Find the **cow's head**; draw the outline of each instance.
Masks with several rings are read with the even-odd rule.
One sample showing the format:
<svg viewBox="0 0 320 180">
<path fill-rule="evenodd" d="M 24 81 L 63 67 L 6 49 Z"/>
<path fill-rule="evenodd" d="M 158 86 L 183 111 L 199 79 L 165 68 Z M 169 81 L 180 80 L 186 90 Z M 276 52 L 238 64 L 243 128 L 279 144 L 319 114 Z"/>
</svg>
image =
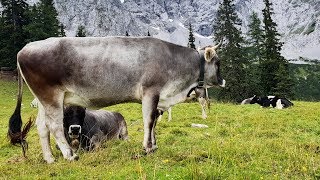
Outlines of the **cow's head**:
<svg viewBox="0 0 320 180">
<path fill-rule="evenodd" d="M 203 53 L 204 54 L 204 58 L 206 62 L 205 67 L 205 77 L 206 85 L 210 87 L 213 86 L 218 85 L 222 87 L 225 87 L 226 81 L 221 77 L 220 68 L 220 60 L 217 55 L 216 50 L 220 45 L 221 43 L 217 44 L 219 45 L 213 46 L 209 46 L 199 49 L 199 53 Z"/>
<path fill-rule="evenodd" d="M 64 109 L 64 115 L 63 122 L 65 134 L 68 141 L 73 149 L 78 149 L 80 142 L 81 131 L 81 127 L 83 126 L 85 115 L 85 108 L 78 106 L 69 106 Z"/>
<path fill-rule="evenodd" d="M 250 104 L 254 104 L 260 102 L 260 100 L 261 102 L 260 97 L 259 97 L 255 95 L 251 98 L 249 99 L 251 99 Z"/>
</svg>

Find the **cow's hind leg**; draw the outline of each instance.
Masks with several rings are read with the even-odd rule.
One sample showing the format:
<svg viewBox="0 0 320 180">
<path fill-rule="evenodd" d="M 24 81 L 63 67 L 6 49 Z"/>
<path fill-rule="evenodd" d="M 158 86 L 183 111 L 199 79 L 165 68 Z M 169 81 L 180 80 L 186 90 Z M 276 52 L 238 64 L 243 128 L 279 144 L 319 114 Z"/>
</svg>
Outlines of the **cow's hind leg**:
<svg viewBox="0 0 320 180">
<path fill-rule="evenodd" d="M 44 159 L 47 163 L 53 163 L 54 161 L 54 159 L 52 154 L 52 150 L 50 144 L 50 134 L 46 124 L 45 113 L 43 106 L 39 103 L 38 104 L 38 114 L 36 122 L 37 127 L 41 145 Z"/>
<path fill-rule="evenodd" d="M 157 149 L 155 134 L 155 129 L 157 118 L 158 118 L 160 114 L 158 110 L 157 111 L 157 107 L 159 100 L 159 94 L 149 93 L 145 93 L 142 99 L 142 109 L 143 113 L 144 129 L 144 137 L 143 146 L 147 154 L 148 153 L 152 152 Z"/>
<path fill-rule="evenodd" d="M 50 133 L 53 134 L 54 137 L 58 146 L 62 153 L 64 158 L 70 160 L 77 160 L 78 156 L 74 153 L 69 144 L 68 144 L 64 134 L 63 121 L 63 102 L 64 94 L 60 92 L 59 96 L 55 96 L 55 101 L 49 104 L 45 105 L 44 104 L 45 114 L 45 120 L 46 124 L 49 129 Z"/>
</svg>

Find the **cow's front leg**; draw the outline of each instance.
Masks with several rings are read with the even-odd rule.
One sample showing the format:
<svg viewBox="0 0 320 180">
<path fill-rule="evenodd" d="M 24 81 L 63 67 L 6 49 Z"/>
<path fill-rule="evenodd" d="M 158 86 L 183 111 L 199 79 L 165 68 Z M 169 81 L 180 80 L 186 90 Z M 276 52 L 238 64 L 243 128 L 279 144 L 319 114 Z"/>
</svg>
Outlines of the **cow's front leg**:
<svg viewBox="0 0 320 180">
<path fill-rule="evenodd" d="M 157 149 L 155 133 L 155 129 L 157 118 L 158 118 L 160 114 L 158 110 L 157 111 L 157 107 L 159 100 L 159 94 L 149 93 L 145 93 L 142 99 L 142 110 L 143 114 L 144 130 L 144 137 L 143 146 L 147 154 L 148 153 L 152 152 Z"/>
<path fill-rule="evenodd" d="M 170 110 L 172 110 L 170 106 L 167 111 L 168 111 L 168 121 L 171 121 L 172 119 L 172 111 Z"/>
<path fill-rule="evenodd" d="M 155 116 L 155 120 L 153 121 L 153 125 L 151 133 L 152 150 L 153 151 L 157 149 L 158 148 L 156 142 L 155 132 L 155 128 L 157 123 L 158 117 L 160 116 L 160 112 L 158 110 L 155 115 L 153 116 Z"/>
</svg>

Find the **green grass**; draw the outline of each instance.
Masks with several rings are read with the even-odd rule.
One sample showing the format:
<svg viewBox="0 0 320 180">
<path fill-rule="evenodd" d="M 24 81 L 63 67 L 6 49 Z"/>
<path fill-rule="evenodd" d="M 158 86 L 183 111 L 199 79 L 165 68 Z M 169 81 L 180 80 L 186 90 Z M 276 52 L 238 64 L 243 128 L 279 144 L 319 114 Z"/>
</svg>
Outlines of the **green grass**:
<svg viewBox="0 0 320 180">
<path fill-rule="evenodd" d="M 143 124 L 140 104 L 124 104 L 108 107 L 104 109 L 121 112 L 123 114 L 128 124 L 130 140 L 126 142 L 118 140 L 110 141 L 94 152 L 79 152 L 80 160 L 73 162 L 65 161 L 60 152 L 54 148 L 54 140 L 52 144 L 54 155 L 56 162 L 49 165 L 44 162 L 37 133 L 36 126 L 31 129 L 28 139 L 29 144 L 28 159 L 23 159 L 20 147 L 10 145 L 6 137 L 8 120 L 14 109 L 16 102 L 17 83 L 0 81 L 0 175 L 0 179 L 80 179 L 118 179 L 264 179 L 320 179 L 320 121 L 319 102 L 304 102 L 296 101 L 293 108 L 282 110 L 261 108 L 257 105 L 251 105 L 243 106 L 225 103 L 212 103 L 211 111 L 207 120 L 202 120 L 200 106 L 196 103 L 183 103 L 172 108 L 173 121 L 168 122 L 166 113 L 158 124 L 156 130 L 159 149 L 155 153 L 146 156 L 142 155 Z M 30 108 L 29 103 L 34 99 L 25 86 L 22 114 L 25 122 L 31 115 L 36 116 L 37 110 Z M 191 123 L 207 124 L 210 128 L 200 129 L 191 127 Z"/>
</svg>

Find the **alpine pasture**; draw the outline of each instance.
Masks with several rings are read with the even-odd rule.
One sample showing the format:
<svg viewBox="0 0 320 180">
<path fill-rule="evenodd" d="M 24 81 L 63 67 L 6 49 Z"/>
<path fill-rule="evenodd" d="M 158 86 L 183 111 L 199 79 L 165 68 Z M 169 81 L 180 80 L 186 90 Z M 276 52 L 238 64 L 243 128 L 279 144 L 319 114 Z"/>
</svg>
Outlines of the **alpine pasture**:
<svg viewBox="0 0 320 180">
<path fill-rule="evenodd" d="M 211 109 L 206 120 L 201 119 L 201 109 L 198 103 L 184 103 L 174 106 L 172 110 L 173 121 L 167 122 L 167 113 L 157 125 L 156 130 L 159 149 L 154 154 L 144 155 L 142 147 L 143 133 L 143 127 L 141 105 L 132 103 L 119 105 L 103 108 L 107 110 L 120 112 L 124 116 L 128 126 L 129 136 L 129 141 L 114 140 L 104 143 L 102 147 L 93 152 L 79 152 L 80 157 L 79 161 L 70 162 L 64 159 L 61 154 L 55 147 L 54 138 L 51 143 L 56 160 L 55 164 L 46 164 L 43 159 L 37 131 L 35 125 L 31 130 L 27 139 L 29 146 L 26 159 L 22 157 L 21 147 L 10 145 L 7 136 L 8 120 L 14 110 L 16 104 L 17 82 L 0 80 L 0 179 L 128 179 L 320 179 L 320 102 L 309 102 L 293 101 L 295 107 L 283 110 L 268 108 L 261 108 L 257 105 L 247 105 L 243 106 L 227 103 L 211 102 Z M 37 114 L 37 109 L 31 108 L 30 103 L 33 97 L 26 86 L 24 86 L 22 117 L 25 123 L 30 117 L 34 119 Z M 209 128 L 192 128 L 191 123 L 207 124 Z"/>
</svg>

